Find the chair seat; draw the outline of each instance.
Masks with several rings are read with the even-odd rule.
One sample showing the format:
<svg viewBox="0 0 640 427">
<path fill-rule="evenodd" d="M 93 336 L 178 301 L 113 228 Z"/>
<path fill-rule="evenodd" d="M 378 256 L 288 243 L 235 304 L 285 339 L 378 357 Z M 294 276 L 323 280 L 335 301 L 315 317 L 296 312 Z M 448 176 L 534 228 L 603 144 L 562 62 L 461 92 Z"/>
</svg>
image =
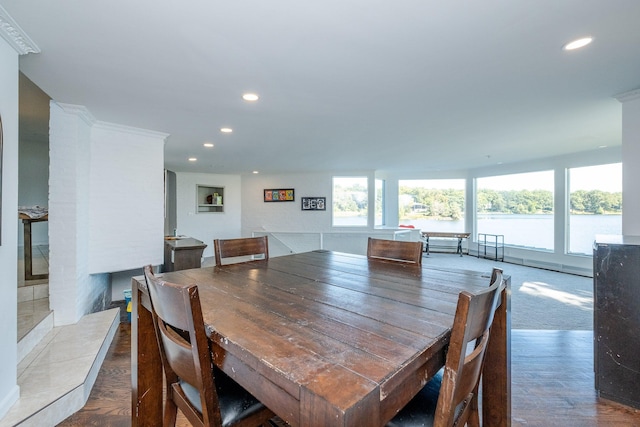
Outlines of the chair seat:
<svg viewBox="0 0 640 427">
<path fill-rule="evenodd" d="M 265 406 L 236 382 L 218 368 L 214 368 L 215 383 L 218 395 L 220 409 L 220 413 L 223 427 L 232 425 L 239 421 L 263 410 Z M 187 398 L 193 406 L 202 412 L 200 396 L 198 389 L 183 381 L 179 382 Z"/>
<path fill-rule="evenodd" d="M 386 424 L 386 427 L 426 427 L 433 426 L 434 420 L 434 416 L 436 408 L 443 376 L 443 370 L 440 370 L 418 393 L 390 422 Z"/>
</svg>

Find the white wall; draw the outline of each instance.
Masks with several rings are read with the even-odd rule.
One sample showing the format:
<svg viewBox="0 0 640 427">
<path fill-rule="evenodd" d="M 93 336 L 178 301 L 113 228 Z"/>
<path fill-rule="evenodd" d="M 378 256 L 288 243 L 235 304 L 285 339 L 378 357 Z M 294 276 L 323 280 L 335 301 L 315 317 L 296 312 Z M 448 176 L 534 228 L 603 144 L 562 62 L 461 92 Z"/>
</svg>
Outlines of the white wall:
<svg viewBox="0 0 640 427">
<path fill-rule="evenodd" d="M 233 238 L 241 236 L 241 212 L 242 208 L 241 191 L 241 179 L 239 175 L 228 175 L 193 173 L 176 173 L 176 199 L 177 233 L 198 239 L 208 245 L 203 254 L 204 257 L 213 257 L 213 239 L 218 238 Z M 224 187 L 224 213 L 197 213 L 196 206 L 196 188 L 198 184 L 209 186 Z"/>
<path fill-rule="evenodd" d="M 92 126 L 91 138 L 89 206 L 89 274 L 120 271 L 138 268 L 144 265 L 160 263 L 163 257 L 164 201 L 164 140 L 167 135 L 123 126 L 99 122 Z"/>
<path fill-rule="evenodd" d="M 375 177 L 373 171 L 355 171 L 350 173 L 332 172 L 304 174 L 259 175 L 242 176 L 242 236 L 270 234 L 269 244 L 271 256 L 320 248 L 348 253 L 366 254 L 367 238 L 372 237 L 385 239 L 404 238 L 418 240 L 411 233 L 407 232 L 401 236 L 395 234 L 394 228 L 397 224 L 397 213 L 394 223 L 388 224 L 391 229 L 374 229 L 374 207 L 370 205 L 368 211 L 368 226 L 358 227 L 332 227 L 332 199 L 333 177 L 363 176 L 368 178 L 369 200 L 375 200 Z M 295 202 L 264 202 L 264 189 L 294 188 L 295 192 Z M 301 206 L 301 197 L 326 197 L 326 211 L 302 211 Z M 392 185 L 387 187 L 387 196 L 394 190 Z M 393 204 L 386 207 L 393 209 Z"/>
<path fill-rule="evenodd" d="M 640 193 L 639 189 L 640 177 L 640 89 L 617 98 L 623 103 L 622 108 L 622 135 L 623 141 L 622 150 L 623 160 L 623 219 L 622 224 L 623 234 L 628 235 L 640 235 Z"/>
<path fill-rule="evenodd" d="M 18 172 L 18 53 L 0 37 L 0 113 L 3 129 L 2 176 L 1 200 L 0 243 L 0 317 L 0 345 L 1 349 L 0 354 L 0 419 L 4 416 L 11 406 L 19 398 L 19 388 L 17 384 L 17 242 Z"/>
<path fill-rule="evenodd" d="M 287 231 L 302 232 L 310 231 L 315 232 L 370 230 L 374 227 L 332 227 L 332 218 L 331 213 L 333 176 L 367 176 L 369 179 L 370 195 L 373 190 L 373 171 L 346 173 L 321 173 L 269 175 L 258 174 L 242 177 L 242 235 L 246 237 L 257 231 L 270 231 L 283 232 Z M 280 188 L 293 188 L 295 192 L 295 202 L 264 202 L 263 193 L 265 189 L 277 189 Z M 326 211 L 301 211 L 301 197 L 326 197 Z M 370 224 L 373 224 L 373 209 L 369 209 Z"/>
</svg>

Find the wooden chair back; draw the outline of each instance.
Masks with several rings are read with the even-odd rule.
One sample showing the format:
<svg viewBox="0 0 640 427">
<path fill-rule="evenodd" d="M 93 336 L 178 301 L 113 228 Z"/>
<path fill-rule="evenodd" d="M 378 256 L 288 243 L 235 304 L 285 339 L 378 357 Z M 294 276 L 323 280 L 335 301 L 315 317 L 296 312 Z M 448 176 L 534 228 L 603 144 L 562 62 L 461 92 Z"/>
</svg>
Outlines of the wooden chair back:
<svg viewBox="0 0 640 427">
<path fill-rule="evenodd" d="M 268 245 L 268 236 L 264 236 L 260 237 L 231 239 L 214 239 L 214 252 L 216 265 L 222 265 L 222 259 L 226 258 L 241 257 L 255 255 L 263 255 L 263 259 L 267 260 L 269 258 Z"/>
<path fill-rule="evenodd" d="M 275 414 L 227 375 L 215 367 L 212 356 L 212 350 L 205 328 L 197 285 L 178 285 L 161 280 L 154 275 L 151 266 L 146 266 L 144 272 L 152 308 L 152 316 L 165 377 L 166 388 L 164 410 L 163 427 L 175 426 L 178 408 L 193 426 L 206 427 L 236 427 L 271 426 L 270 420 Z"/>
<path fill-rule="evenodd" d="M 494 269 L 492 273 L 492 282 L 488 289 L 475 294 L 464 291 L 460 293 L 445 366 L 442 383 L 439 394 L 434 422 L 434 426 L 464 426 L 468 421 L 470 425 L 479 426 L 478 400 L 478 389 L 494 314 L 499 302 L 501 293 L 504 287 L 501 269 Z"/>
<path fill-rule="evenodd" d="M 423 248 L 421 241 L 412 242 L 410 241 L 401 241 L 370 238 L 368 239 L 367 256 L 369 259 L 393 261 L 421 265 Z"/>
<path fill-rule="evenodd" d="M 164 426 L 175 425 L 176 407 L 180 409 L 193 425 L 221 426 L 220 408 L 212 371 L 211 351 L 204 327 L 199 295 L 197 285 L 178 285 L 161 280 L 154 276 L 151 266 L 146 266 L 144 272 L 152 307 L 152 314 L 167 386 L 165 403 Z M 200 392 L 202 412 L 198 411 L 190 402 L 181 385 L 183 381 Z"/>
</svg>

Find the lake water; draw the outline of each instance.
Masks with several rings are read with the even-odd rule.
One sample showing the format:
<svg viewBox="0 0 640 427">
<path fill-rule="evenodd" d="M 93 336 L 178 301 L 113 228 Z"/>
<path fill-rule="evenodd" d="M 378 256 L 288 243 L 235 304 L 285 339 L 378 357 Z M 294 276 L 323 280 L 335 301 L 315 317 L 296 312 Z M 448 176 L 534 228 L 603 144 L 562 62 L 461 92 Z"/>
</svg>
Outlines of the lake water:
<svg viewBox="0 0 640 427">
<path fill-rule="evenodd" d="M 553 215 L 524 215 L 502 214 L 478 214 L 477 225 L 478 233 L 503 234 L 505 245 L 524 246 L 534 248 L 552 250 L 554 238 L 554 223 Z M 592 254 L 593 242 L 596 234 L 621 234 L 622 215 L 570 215 L 570 252 L 577 253 Z M 410 221 L 401 221 L 402 224 L 410 224 L 423 230 L 460 232 L 465 230 L 464 222 L 460 220 L 456 221 L 446 220 L 412 220 Z"/>
</svg>

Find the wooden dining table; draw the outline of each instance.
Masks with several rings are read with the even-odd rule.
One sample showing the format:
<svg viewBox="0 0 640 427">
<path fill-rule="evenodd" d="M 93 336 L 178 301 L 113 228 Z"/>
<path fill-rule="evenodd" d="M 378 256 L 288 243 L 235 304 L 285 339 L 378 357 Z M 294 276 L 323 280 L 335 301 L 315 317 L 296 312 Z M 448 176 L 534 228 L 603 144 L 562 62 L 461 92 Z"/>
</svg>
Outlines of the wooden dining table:
<svg viewBox="0 0 640 427">
<path fill-rule="evenodd" d="M 459 291 L 475 292 L 489 286 L 490 273 L 445 269 L 430 265 L 420 266 L 374 260 L 358 255 L 318 250 L 252 262 L 186 270 L 162 274 L 163 279 L 173 283 L 198 285 L 204 319 L 214 355 L 214 363 L 289 424 L 293 426 L 382 426 L 400 410 L 444 364 Z M 161 426 L 163 384 L 162 369 L 153 328 L 147 289 L 143 277 L 133 277 L 132 354 L 132 426 Z M 510 279 L 506 275 L 507 284 L 495 315 L 482 382 L 483 426 L 509 426 L 511 422 L 510 361 Z"/>
</svg>

